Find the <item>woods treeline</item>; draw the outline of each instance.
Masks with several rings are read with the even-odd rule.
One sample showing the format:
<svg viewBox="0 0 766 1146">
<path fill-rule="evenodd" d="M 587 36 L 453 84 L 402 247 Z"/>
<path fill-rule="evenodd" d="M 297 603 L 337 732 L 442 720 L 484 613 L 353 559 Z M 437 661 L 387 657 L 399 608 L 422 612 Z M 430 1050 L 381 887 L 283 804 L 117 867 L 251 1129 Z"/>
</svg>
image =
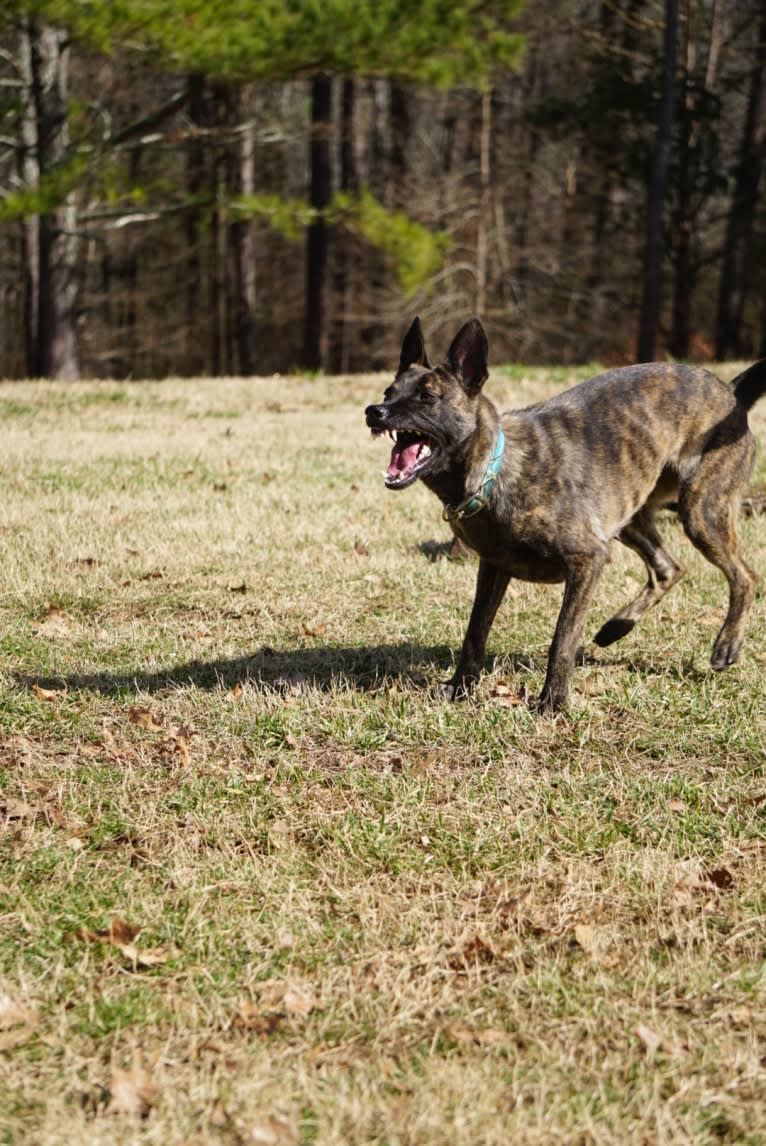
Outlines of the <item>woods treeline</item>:
<svg viewBox="0 0 766 1146">
<path fill-rule="evenodd" d="M 765 215 L 760 197 L 766 132 L 766 0 L 566 0 L 555 6 L 539 0 L 407 0 L 294 0 L 290 5 L 203 0 L 10 0 L 0 14 L 0 284 L 2 299 L 0 376 L 141 377 L 270 373 L 298 369 L 340 372 L 393 366 L 405 325 L 418 312 L 435 348 L 468 314 L 479 313 L 491 336 L 493 360 L 622 362 L 647 357 L 740 358 L 766 354 Z"/>
</svg>

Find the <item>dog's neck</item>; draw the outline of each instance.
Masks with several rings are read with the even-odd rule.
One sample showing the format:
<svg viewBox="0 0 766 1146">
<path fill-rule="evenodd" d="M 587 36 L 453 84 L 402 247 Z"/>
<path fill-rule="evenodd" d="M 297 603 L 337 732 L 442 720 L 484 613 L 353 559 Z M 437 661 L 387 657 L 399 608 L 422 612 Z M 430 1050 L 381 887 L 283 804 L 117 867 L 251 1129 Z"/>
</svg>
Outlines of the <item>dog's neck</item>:
<svg viewBox="0 0 766 1146">
<path fill-rule="evenodd" d="M 482 394 L 477 401 L 475 428 L 451 453 L 449 466 L 444 470 L 423 478 L 424 483 L 438 496 L 444 505 L 458 505 L 471 496 L 481 485 L 496 446 L 500 424 L 500 416 L 494 404 Z"/>
</svg>

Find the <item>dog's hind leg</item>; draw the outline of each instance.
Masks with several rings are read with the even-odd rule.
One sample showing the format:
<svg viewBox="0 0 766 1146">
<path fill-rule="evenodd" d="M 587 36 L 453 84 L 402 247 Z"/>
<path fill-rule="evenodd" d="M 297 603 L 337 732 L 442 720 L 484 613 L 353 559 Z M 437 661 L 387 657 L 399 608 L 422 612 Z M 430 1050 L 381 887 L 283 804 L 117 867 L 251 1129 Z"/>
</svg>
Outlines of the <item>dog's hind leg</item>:
<svg viewBox="0 0 766 1146">
<path fill-rule="evenodd" d="M 737 523 L 741 493 L 741 479 L 730 469 L 731 479 L 725 486 L 720 483 L 720 466 L 718 470 L 718 484 L 713 480 L 706 483 L 695 481 L 682 490 L 679 500 L 679 513 L 688 537 L 701 553 L 724 573 L 730 588 L 729 608 L 722 627 L 714 643 L 711 661 L 713 669 L 725 669 L 737 661 L 743 643 L 748 616 L 755 596 L 756 576 L 739 554 Z M 744 465 L 741 471 L 747 474 L 748 468 Z"/>
<path fill-rule="evenodd" d="M 648 572 L 648 582 L 639 594 L 602 626 L 594 638 L 595 644 L 605 647 L 617 641 L 631 630 L 649 608 L 656 604 L 664 595 L 683 575 L 684 569 L 666 550 L 655 525 L 653 512 L 650 507 L 645 507 L 623 528 L 618 539 L 642 557 Z"/>
</svg>

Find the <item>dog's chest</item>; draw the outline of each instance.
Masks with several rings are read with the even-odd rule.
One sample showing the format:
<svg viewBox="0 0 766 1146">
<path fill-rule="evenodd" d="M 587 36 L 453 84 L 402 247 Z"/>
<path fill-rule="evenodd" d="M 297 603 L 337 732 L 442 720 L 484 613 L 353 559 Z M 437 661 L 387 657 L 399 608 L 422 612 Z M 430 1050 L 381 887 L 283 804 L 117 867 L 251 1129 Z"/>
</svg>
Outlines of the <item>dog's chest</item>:
<svg viewBox="0 0 766 1146">
<path fill-rule="evenodd" d="M 559 554 L 543 538 L 525 539 L 517 535 L 485 510 L 475 516 L 452 524 L 453 532 L 484 559 L 504 569 L 517 579 L 534 582 L 556 583 L 565 578 L 565 566 Z"/>
</svg>

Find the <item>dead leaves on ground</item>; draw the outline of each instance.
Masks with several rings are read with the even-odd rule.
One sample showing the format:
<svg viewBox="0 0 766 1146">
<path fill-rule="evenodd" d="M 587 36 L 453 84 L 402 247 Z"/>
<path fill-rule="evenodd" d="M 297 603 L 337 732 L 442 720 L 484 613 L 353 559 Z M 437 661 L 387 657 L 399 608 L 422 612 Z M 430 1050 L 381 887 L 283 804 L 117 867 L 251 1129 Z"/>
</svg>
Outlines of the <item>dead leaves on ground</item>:
<svg viewBox="0 0 766 1146">
<path fill-rule="evenodd" d="M 144 1066 L 143 1054 L 140 1048 L 135 1048 L 130 1068 L 124 1069 L 113 1067 L 109 1093 L 109 1101 L 104 1111 L 106 1115 L 121 1114 L 145 1119 L 159 1100 L 159 1090 Z"/>
<path fill-rule="evenodd" d="M 181 951 L 172 943 L 168 943 L 154 947 L 143 948 L 136 945 L 135 941 L 142 930 L 142 926 L 129 923 L 119 917 L 114 917 L 107 928 L 95 930 L 87 928 L 81 928 L 74 932 L 72 938 L 88 943 L 96 943 L 115 948 L 127 961 L 131 969 L 148 969 L 163 965 L 179 956 Z"/>
<path fill-rule="evenodd" d="M 645 1049 L 647 1060 L 652 1061 L 660 1054 L 673 1058 L 679 1058 L 689 1052 L 688 1044 L 680 1040 L 666 1037 L 647 1024 L 641 1023 L 636 1028 L 634 1032 Z"/>
<path fill-rule="evenodd" d="M 48 603 L 44 617 L 35 626 L 36 635 L 49 639 L 69 639 L 79 631 L 80 627 L 79 623 L 62 609 L 54 604 Z"/>
<path fill-rule="evenodd" d="M 32 694 L 39 700 L 53 703 L 67 695 L 67 688 L 63 686 L 59 688 L 54 688 L 44 687 L 35 682 L 31 687 Z"/>
<path fill-rule="evenodd" d="M 495 706 L 512 708 L 519 707 L 526 707 L 528 702 L 526 694 L 503 681 L 499 681 L 489 689 L 489 697 Z"/>
<path fill-rule="evenodd" d="M 132 705 L 128 710 L 128 717 L 130 722 L 147 731 L 154 732 L 166 732 L 160 747 L 164 756 L 175 759 L 185 768 L 189 768 L 191 764 L 191 757 L 190 746 L 194 731 L 186 725 L 164 725 L 161 718 L 157 717 L 151 709 L 137 705 Z"/>
<path fill-rule="evenodd" d="M 281 1116 L 271 1116 L 258 1120 L 250 1129 L 249 1140 L 260 1146 L 296 1146 L 299 1140 L 299 1133 L 295 1121 Z"/>
<path fill-rule="evenodd" d="M 258 982 L 255 986 L 258 998 L 254 1000 L 245 999 L 240 1001 L 237 1012 L 232 1021 L 233 1027 L 249 1030 L 263 1036 L 271 1035 L 289 1020 L 300 1020 L 306 1018 L 319 1007 L 319 1002 L 311 984 L 301 980 L 280 980 L 275 979 Z"/>
<path fill-rule="evenodd" d="M 701 897 L 705 899 L 704 910 L 717 910 L 719 895 L 731 890 L 735 883 L 734 874 L 725 866 L 705 867 L 695 861 L 685 861 L 678 865 L 675 875 L 672 902 L 675 907 L 682 909 L 694 907 Z"/>
<path fill-rule="evenodd" d="M 0 994 L 0 1053 L 28 1042 L 33 1036 L 39 1020 L 39 1014 L 32 1008 L 20 1002 L 7 994 Z"/>
</svg>

